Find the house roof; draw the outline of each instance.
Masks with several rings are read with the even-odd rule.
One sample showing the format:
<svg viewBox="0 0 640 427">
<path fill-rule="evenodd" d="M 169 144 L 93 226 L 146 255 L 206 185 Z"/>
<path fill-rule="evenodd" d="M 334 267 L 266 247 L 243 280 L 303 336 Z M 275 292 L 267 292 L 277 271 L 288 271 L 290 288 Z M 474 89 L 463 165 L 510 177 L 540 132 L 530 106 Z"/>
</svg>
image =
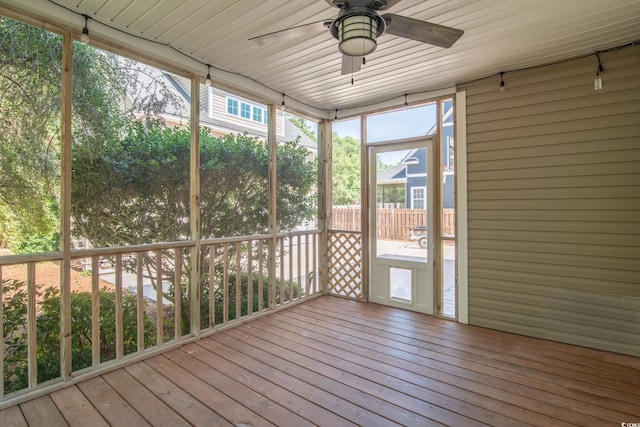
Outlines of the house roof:
<svg viewBox="0 0 640 427">
<path fill-rule="evenodd" d="M 498 87 L 502 71 L 508 91 L 510 73 L 515 70 L 547 64 L 585 55 L 593 55 L 595 74 L 598 63 L 594 53 L 640 40 L 640 2 L 636 0 L 559 0 L 478 0 L 472 1 L 402 0 L 383 12 L 396 14 L 464 30 L 464 34 L 451 48 L 446 49 L 387 34 L 379 36 L 377 49 L 367 57 L 361 71 L 352 75 L 341 75 L 341 58 L 337 41 L 324 29 L 305 31 L 298 37 L 259 47 L 248 38 L 297 26 L 335 18 L 339 11 L 324 0 L 290 0 L 286 2 L 223 0 L 210 1 L 196 0 L 28 0 L 0 0 L 0 2 L 31 13 L 45 22 L 57 22 L 74 29 L 74 37 L 79 37 L 87 16 L 92 43 L 121 46 L 128 51 L 156 59 L 169 68 L 205 77 L 210 63 L 214 85 L 241 90 L 253 99 L 280 104 L 284 93 L 288 110 L 306 114 L 312 117 L 332 119 L 336 114 L 340 117 L 381 108 L 403 105 L 406 93 L 410 104 L 446 91 L 458 84 L 490 76 Z M 607 69 L 607 54 L 601 53 L 603 67 Z"/>
<path fill-rule="evenodd" d="M 401 163 L 383 171 L 379 172 L 376 177 L 376 185 L 383 185 L 404 184 L 406 180 L 406 169 L 405 165 Z"/>
</svg>

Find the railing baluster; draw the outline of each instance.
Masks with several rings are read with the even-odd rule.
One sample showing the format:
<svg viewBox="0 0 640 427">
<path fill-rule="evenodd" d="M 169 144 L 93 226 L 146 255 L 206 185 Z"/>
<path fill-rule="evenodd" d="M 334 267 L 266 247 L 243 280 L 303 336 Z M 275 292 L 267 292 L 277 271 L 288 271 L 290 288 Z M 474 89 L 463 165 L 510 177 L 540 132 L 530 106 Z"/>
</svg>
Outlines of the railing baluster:
<svg viewBox="0 0 640 427">
<path fill-rule="evenodd" d="M 248 251 L 247 260 L 247 315 L 251 315 L 253 312 L 253 241 L 249 240 L 247 244 L 247 253 Z"/>
<path fill-rule="evenodd" d="M 264 253 L 263 240 L 258 240 L 258 311 L 261 312 L 264 308 L 264 291 L 263 286 L 264 286 L 263 282 L 264 270 Z"/>
<path fill-rule="evenodd" d="M 137 337 L 137 348 L 139 352 L 143 352 L 145 347 L 144 312 L 144 301 L 143 266 L 143 262 L 144 252 L 138 252 L 136 255 L 136 293 Z"/>
<path fill-rule="evenodd" d="M 176 247 L 174 250 L 174 325 L 175 323 L 174 337 L 176 340 L 180 338 L 182 334 L 182 321 L 181 317 L 182 291 L 181 283 L 182 267 L 182 250 Z"/>
<path fill-rule="evenodd" d="M 301 277 L 302 273 L 302 258 L 301 239 L 301 235 L 297 235 L 297 270 L 298 274 L 297 279 L 297 284 L 298 294 L 297 299 L 301 299 L 302 285 Z"/>
<path fill-rule="evenodd" d="M 229 268 L 228 243 L 223 244 L 223 323 L 226 324 L 229 319 L 229 312 L 228 308 L 229 302 Z"/>
<path fill-rule="evenodd" d="M 317 239 L 317 234 L 313 233 L 313 248 L 312 246 L 313 251 L 313 270 L 312 268 L 313 276 L 313 289 L 314 293 L 319 292 L 319 276 L 317 266 L 318 266 Z M 308 279 L 311 281 L 311 278 Z"/>
<path fill-rule="evenodd" d="M 280 304 L 284 303 L 286 299 L 285 290 L 285 267 L 284 262 L 285 258 L 284 243 L 284 239 L 282 236 L 280 239 Z"/>
<path fill-rule="evenodd" d="M 155 254 L 156 260 L 156 341 L 158 346 L 163 345 L 163 328 L 164 324 L 163 309 L 163 289 L 162 276 L 163 272 L 162 265 L 162 250 L 157 250 Z"/>
<path fill-rule="evenodd" d="M 235 295 L 236 299 L 235 303 L 236 307 L 236 313 L 235 320 L 240 319 L 241 315 L 241 298 L 242 294 L 241 285 L 241 276 L 242 272 L 241 263 L 241 251 L 240 242 L 236 242 L 235 246 L 236 256 L 236 272 Z"/>
<path fill-rule="evenodd" d="M 91 256 L 91 286 L 92 290 L 91 303 L 92 339 L 92 366 L 97 367 L 100 363 L 100 342 L 101 338 L 100 329 L 100 299 L 99 276 L 99 256 Z"/>
<path fill-rule="evenodd" d="M 27 347 L 28 369 L 28 388 L 34 388 L 37 384 L 37 344 L 36 340 L 37 336 L 36 321 L 36 314 L 37 310 L 36 303 L 36 266 L 35 262 L 29 262 L 27 265 L 27 295 L 28 299 L 27 306 L 27 324 L 28 338 Z"/>
<path fill-rule="evenodd" d="M 179 341 L 184 339 L 183 303 L 187 303 L 181 287 L 185 265 L 182 252 L 193 246 L 193 242 L 170 242 L 165 243 L 112 248 L 80 249 L 71 252 L 71 259 L 89 259 L 91 291 L 91 351 L 91 368 L 79 371 L 78 375 L 83 376 L 100 368 L 105 357 L 113 358 L 119 367 L 126 362 L 125 352 L 132 351 L 127 349 L 124 332 L 129 326 L 125 313 L 124 289 L 132 272 L 136 275 L 136 314 L 137 354 L 144 354 L 146 350 L 159 351 L 165 340 Z M 202 240 L 200 258 L 209 250 L 210 302 L 210 327 L 229 322 L 230 312 L 235 308 L 234 321 L 264 311 L 265 304 L 274 307 L 276 285 L 278 281 L 278 306 L 314 294 L 318 257 L 317 240 L 318 232 L 299 231 L 272 235 L 236 236 L 228 238 Z M 57 253 L 0 257 L 0 284 L 7 274 L 6 265 L 24 265 L 27 270 L 26 288 L 27 310 L 24 328 L 26 348 L 28 390 L 20 395 L 26 396 L 47 386 L 38 383 L 38 319 L 40 303 L 36 276 L 39 262 L 59 262 L 62 256 Z M 148 318 L 145 309 L 144 287 L 150 273 L 156 284 L 156 337 L 153 350 L 145 348 L 145 322 Z M 173 336 L 165 337 L 164 329 L 165 321 L 163 279 L 172 278 L 174 287 Z M 102 298 L 100 286 L 103 272 L 106 280 L 114 281 L 114 292 L 109 299 L 114 301 L 114 319 L 100 319 L 106 312 L 100 304 L 108 302 Z M 108 331 L 109 337 L 115 332 L 114 341 L 104 342 L 101 328 L 107 320 L 115 323 L 115 330 Z M 0 343 L 6 338 L 3 329 L 7 324 L 1 319 L 4 312 L 3 303 L 8 295 L 0 293 Z M 0 370 L 0 401 L 7 396 L 2 379 L 8 370 L 4 365 Z M 174 272 L 163 272 L 167 254 L 174 256 Z M 265 300 L 266 276 L 269 280 L 269 301 Z M 127 256 L 136 256 L 130 272 Z M 112 267 L 101 268 L 102 262 L 113 260 Z M 0 346 L 0 361 L 7 353 L 6 347 Z M 216 309 L 222 303 L 221 316 L 216 319 Z M 232 273 L 236 273 L 235 286 L 229 280 Z M 216 302 L 216 283 L 219 294 L 222 298 Z M 230 299 L 231 291 L 235 291 L 234 301 Z M 246 308 L 242 298 L 248 299 Z M 105 347 L 110 352 L 102 354 Z M 306 287 L 301 286 L 304 277 Z M 313 240 L 313 248 L 308 246 Z M 61 380 L 66 383 L 64 375 Z"/>
<path fill-rule="evenodd" d="M 294 264 L 293 251 L 293 237 L 289 236 L 288 240 L 289 244 L 289 250 L 288 259 L 289 265 L 288 284 L 289 302 L 293 301 L 293 268 Z"/>
<path fill-rule="evenodd" d="M 0 361 L 4 361 L 4 305 L 3 296 L 4 292 L 3 279 L 3 274 L 2 267 L 0 264 Z M 0 398 L 4 397 L 4 363 L 0 363 Z"/>
<path fill-rule="evenodd" d="M 215 325 L 215 276 L 216 254 L 217 245 L 211 245 L 209 251 L 210 260 L 209 267 L 209 324 L 212 329 Z"/>
<path fill-rule="evenodd" d="M 122 359 L 124 351 L 123 346 L 123 317 L 122 284 L 123 279 L 122 264 L 122 254 L 118 253 L 115 257 L 115 268 L 116 272 L 115 289 L 115 309 L 116 341 L 116 359 L 118 360 Z"/>
</svg>

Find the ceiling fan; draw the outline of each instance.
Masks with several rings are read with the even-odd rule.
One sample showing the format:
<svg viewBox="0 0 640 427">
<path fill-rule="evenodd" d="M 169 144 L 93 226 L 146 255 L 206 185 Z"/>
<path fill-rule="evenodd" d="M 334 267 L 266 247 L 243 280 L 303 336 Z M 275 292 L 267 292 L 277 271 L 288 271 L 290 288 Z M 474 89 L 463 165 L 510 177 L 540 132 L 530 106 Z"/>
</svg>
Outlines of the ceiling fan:
<svg viewBox="0 0 640 427">
<path fill-rule="evenodd" d="M 463 34 L 463 30 L 453 28 L 390 13 L 379 15 L 377 11 L 382 11 L 392 7 L 402 0 L 324 0 L 331 5 L 341 10 L 335 20 L 325 20 L 295 27 L 251 38 L 249 40 L 261 46 L 271 43 L 294 39 L 307 34 L 311 31 L 320 31 L 328 28 L 331 35 L 339 41 L 339 50 L 343 54 L 342 67 L 342 74 L 349 74 L 360 70 L 365 56 L 373 52 L 377 46 L 377 38 L 385 33 L 445 48 L 451 47 Z"/>
</svg>

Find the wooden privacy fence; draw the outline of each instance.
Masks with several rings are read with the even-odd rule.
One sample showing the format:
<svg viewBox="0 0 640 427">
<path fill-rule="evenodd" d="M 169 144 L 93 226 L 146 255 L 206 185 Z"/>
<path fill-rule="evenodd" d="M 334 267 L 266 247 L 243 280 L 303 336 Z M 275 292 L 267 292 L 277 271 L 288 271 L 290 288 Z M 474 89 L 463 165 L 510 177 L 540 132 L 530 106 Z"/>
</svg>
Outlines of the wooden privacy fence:
<svg viewBox="0 0 640 427">
<path fill-rule="evenodd" d="M 377 237 L 381 239 L 396 240 L 409 240 L 410 230 L 413 228 L 426 225 L 426 216 L 423 210 L 419 209 L 377 209 Z M 332 229 L 343 230 L 361 231 L 361 207 L 333 207 L 332 214 Z M 444 235 L 455 235 L 455 209 L 443 209 L 443 215 L 442 222 Z"/>
</svg>

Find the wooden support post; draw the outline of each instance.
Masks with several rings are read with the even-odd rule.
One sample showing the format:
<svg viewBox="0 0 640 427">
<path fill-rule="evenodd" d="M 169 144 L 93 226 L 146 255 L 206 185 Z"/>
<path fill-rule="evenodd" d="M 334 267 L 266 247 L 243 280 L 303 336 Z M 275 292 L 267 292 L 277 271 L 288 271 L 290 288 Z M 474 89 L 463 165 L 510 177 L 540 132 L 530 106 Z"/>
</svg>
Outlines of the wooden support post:
<svg viewBox="0 0 640 427">
<path fill-rule="evenodd" d="M 269 252 L 268 259 L 269 295 L 269 308 L 275 308 L 276 304 L 276 250 L 277 218 L 276 200 L 277 194 L 277 161 L 276 114 L 276 108 L 274 104 L 269 104 L 268 109 L 269 122 L 268 127 L 268 174 L 269 203 L 268 210 L 268 233 L 272 235 L 269 241 L 268 252 Z"/>
<path fill-rule="evenodd" d="M 325 295 L 329 292 L 328 274 L 329 262 L 329 228 L 331 227 L 332 183 L 332 129 L 331 124 L 328 120 L 324 120 L 318 124 L 318 226 L 321 231 L 319 247 L 319 272 L 315 270 L 315 275 L 314 280 L 318 281 L 320 287 Z"/>
<path fill-rule="evenodd" d="M 433 173 L 434 179 L 430 181 L 434 185 L 434 189 L 430 189 L 433 196 L 433 240 L 434 244 L 433 253 L 433 289 L 434 293 L 433 297 L 434 303 L 433 311 L 435 316 L 441 316 L 443 308 L 443 286 L 442 273 L 443 259 L 442 236 L 443 232 L 442 225 L 442 183 L 443 179 L 442 164 L 442 100 L 437 100 L 436 105 L 437 129 L 437 135 L 434 146 Z M 431 170 L 426 173 L 429 175 Z"/>
<path fill-rule="evenodd" d="M 361 122 L 361 197 L 360 218 L 361 222 L 360 226 L 361 234 L 361 298 L 365 301 L 369 301 L 369 255 L 370 227 L 370 191 L 376 191 L 370 189 L 369 178 L 369 153 L 368 155 L 366 124 L 367 117 L 362 115 Z"/>
<path fill-rule="evenodd" d="M 62 72 L 61 147 L 61 178 L 60 215 L 61 221 L 60 228 L 61 246 L 63 257 L 60 266 L 61 304 L 60 308 L 61 330 L 61 347 L 60 370 L 62 379 L 67 382 L 71 377 L 72 366 L 71 307 L 71 293 L 70 289 L 71 283 L 71 207 L 72 129 L 71 125 L 72 115 L 72 51 L 73 47 L 71 31 L 65 31 L 63 35 Z"/>
<path fill-rule="evenodd" d="M 189 294 L 190 314 L 190 332 L 196 336 L 200 336 L 200 331 L 201 267 L 200 245 L 201 237 L 200 200 L 200 137 L 199 133 L 200 127 L 200 85 L 198 76 L 192 76 L 191 83 L 191 122 L 190 127 L 191 137 L 190 160 L 190 237 L 195 243 L 190 252 L 191 267 L 190 276 L 190 290 Z"/>
</svg>

